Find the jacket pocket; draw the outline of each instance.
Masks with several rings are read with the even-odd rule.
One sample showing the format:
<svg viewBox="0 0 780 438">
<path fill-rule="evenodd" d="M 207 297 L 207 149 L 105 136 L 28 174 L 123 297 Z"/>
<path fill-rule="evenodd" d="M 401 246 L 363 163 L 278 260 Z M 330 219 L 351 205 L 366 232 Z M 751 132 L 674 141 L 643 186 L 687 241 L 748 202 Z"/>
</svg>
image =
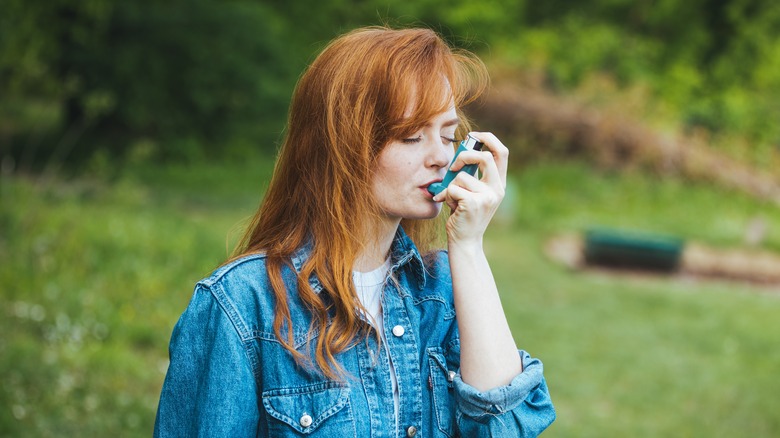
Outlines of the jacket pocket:
<svg viewBox="0 0 780 438">
<path fill-rule="evenodd" d="M 433 405 L 433 410 L 439 430 L 448 437 L 454 437 L 454 426 L 455 406 L 453 385 L 452 381 L 455 375 L 455 370 L 449 370 L 442 349 L 437 347 L 432 347 L 427 349 L 430 372 L 429 380 L 432 392 Z"/>
<path fill-rule="evenodd" d="M 304 386 L 278 389 L 262 392 L 262 403 L 269 417 L 268 423 L 271 436 L 295 436 L 300 434 L 320 437 L 341 436 L 355 436 L 355 426 L 349 403 L 349 388 L 346 383 L 331 381 Z"/>
</svg>

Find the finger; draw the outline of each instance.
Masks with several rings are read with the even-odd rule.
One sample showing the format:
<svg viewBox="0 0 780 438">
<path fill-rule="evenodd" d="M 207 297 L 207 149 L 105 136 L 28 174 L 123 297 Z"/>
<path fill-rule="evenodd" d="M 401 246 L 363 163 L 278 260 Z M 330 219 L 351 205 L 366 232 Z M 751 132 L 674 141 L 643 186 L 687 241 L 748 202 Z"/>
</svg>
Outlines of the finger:
<svg viewBox="0 0 780 438">
<path fill-rule="evenodd" d="M 493 186 L 468 174 L 459 174 L 451 183 L 448 187 L 449 192 L 448 197 L 454 200 L 459 204 L 464 201 L 468 200 L 476 202 L 476 205 L 485 205 L 496 206 L 501 203 L 504 196 L 504 191 L 502 188 Z"/>
<path fill-rule="evenodd" d="M 451 211 L 454 213 L 460 203 L 470 196 L 472 196 L 471 192 L 464 188 L 456 185 L 450 184 L 447 189 L 447 195 L 446 202 Z"/>
<path fill-rule="evenodd" d="M 435 202 L 443 202 L 447 204 L 451 211 L 454 211 L 457 206 L 458 200 L 452 197 L 449 189 L 452 184 L 451 184 L 446 188 L 431 199 Z"/>
<path fill-rule="evenodd" d="M 449 207 L 454 210 L 459 201 L 471 196 L 475 193 L 483 192 L 488 190 L 487 185 L 470 174 L 460 173 L 455 178 L 445 189 L 431 199 L 435 202 L 446 202 Z"/>
<path fill-rule="evenodd" d="M 436 202 L 445 201 L 453 214 L 457 211 L 461 211 L 463 206 L 471 206 L 466 209 L 480 210 L 485 209 L 494 211 L 501 202 L 504 196 L 504 191 L 500 188 L 489 185 L 483 181 L 476 178 L 472 175 L 461 173 L 449 184 L 447 188 L 435 197 Z"/>
<path fill-rule="evenodd" d="M 468 210 L 475 212 L 483 211 L 484 212 L 489 212 L 491 217 L 500 203 L 502 198 L 499 194 L 494 191 L 488 189 L 483 192 L 477 192 L 456 184 L 451 184 L 448 188 L 447 204 L 453 212 Z M 486 188 L 486 185 L 478 180 L 471 178 L 473 184 L 481 186 Z"/>
<path fill-rule="evenodd" d="M 484 144 L 486 148 L 490 151 L 493 156 L 502 179 L 505 181 L 508 165 L 509 150 L 492 132 L 471 132 L 469 134 Z"/>
<path fill-rule="evenodd" d="M 490 185 L 486 182 L 466 173 L 459 173 L 450 184 L 449 187 L 458 187 L 466 190 L 471 193 L 480 193 L 493 190 Z"/>
<path fill-rule="evenodd" d="M 494 155 L 489 151 L 466 151 L 459 154 L 452 166 L 450 170 L 457 171 L 463 168 L 463 166 L 471 164 L 477 164 L 482 176 L 481 180 L 490 185 L 503 192 L 506 187 L 506 172 L 502 175 L 494 159 Z"/>
<path fill-rule="evenodd" d="M 457 171 L 461 170 L 465 165 L 477 164 L 481 173 L 484 174 L 490 172 L 490 167 L 492 166 L 496 168 L 496 175 L 499 176 L 498 169 L 494 159 L 493 153 L 489 151 L 464 151 L 458 155 L 449 170 Z"/>
<path fill-rule="evenodd" d="M 453 214 L 456 210 L 458 205 L 458 201 L 454 198 L 450 196 L 448 196 L 445 201 L 451 212 Z"/>
</svg>

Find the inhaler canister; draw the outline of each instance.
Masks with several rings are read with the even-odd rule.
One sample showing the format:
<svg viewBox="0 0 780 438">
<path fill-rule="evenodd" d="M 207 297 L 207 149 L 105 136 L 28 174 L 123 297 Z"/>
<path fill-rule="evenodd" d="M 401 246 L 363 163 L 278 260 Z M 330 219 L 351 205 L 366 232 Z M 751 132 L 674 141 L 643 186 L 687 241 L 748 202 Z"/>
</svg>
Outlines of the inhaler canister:
<svg viewBox="0 0 780 438">
<path fill-rule="evenodd" d="M 445 189 L 449 185 L 459 172 L 466 172 L 471 175 L 475 175 L 478 168 L 478 164 L 469 164 L 462 167 L 458 172 L 454 172 L 448 168 L 447 172 L 444 178 L 441 182 L 434 183 L 428 186 L 428 190 L 431 194 L 436 195 Z M 449 166 L 450 168 L 461 152 L 471 150 L 480 151 L 484 145 L 484 144 L 469 134 L 460 144 L 457 149 L 454 157 Z"/>
</svg>

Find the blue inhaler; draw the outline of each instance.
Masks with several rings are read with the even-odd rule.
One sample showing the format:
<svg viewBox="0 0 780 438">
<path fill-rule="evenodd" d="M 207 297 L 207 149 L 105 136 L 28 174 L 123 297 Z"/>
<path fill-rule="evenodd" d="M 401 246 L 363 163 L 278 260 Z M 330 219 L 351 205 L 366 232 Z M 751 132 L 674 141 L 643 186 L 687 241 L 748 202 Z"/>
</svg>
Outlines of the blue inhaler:
<svg viewBox="0 0 780 438">
<path fill-rule="evenodd" d="M 459 172 L 466 172 L 471 175 L 475 175 L 478 168 L 478 164 L 471 164 L 463 166 L 457 173 L 448 168 L 448 169 L 443 181 L 431 184 L 427 189 L 431 194 L 436 195 L 445 189 L 449 185 Z M 449 166 L 450 168 L 460 153 L 464 151 L 472 150 L 479 151 L 485 145 L 469 134 L 460 144 L 457 149 L 454 157 Z"/>
</svg>

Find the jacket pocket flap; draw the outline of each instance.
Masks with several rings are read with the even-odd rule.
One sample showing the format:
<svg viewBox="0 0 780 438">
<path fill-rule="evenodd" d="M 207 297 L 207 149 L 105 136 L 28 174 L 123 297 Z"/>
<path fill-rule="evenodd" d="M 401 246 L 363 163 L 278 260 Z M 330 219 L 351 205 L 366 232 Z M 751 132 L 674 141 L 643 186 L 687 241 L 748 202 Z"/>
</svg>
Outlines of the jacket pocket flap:
<svg viewBox="0 0 780 438">
<path fill-rule="evenodd" d="M 306 434 L 314 432 L 323 422 L 340 411 L 348 404 L 349 396 L 349 388 L 347 384 L 339 382 L 324 382 L 300 387 L 287 388 L 265 391 L 262 395 L 263 405 L 267 413 L 272 417 L 285 423 L 297 431 Z"/>
</svg>

